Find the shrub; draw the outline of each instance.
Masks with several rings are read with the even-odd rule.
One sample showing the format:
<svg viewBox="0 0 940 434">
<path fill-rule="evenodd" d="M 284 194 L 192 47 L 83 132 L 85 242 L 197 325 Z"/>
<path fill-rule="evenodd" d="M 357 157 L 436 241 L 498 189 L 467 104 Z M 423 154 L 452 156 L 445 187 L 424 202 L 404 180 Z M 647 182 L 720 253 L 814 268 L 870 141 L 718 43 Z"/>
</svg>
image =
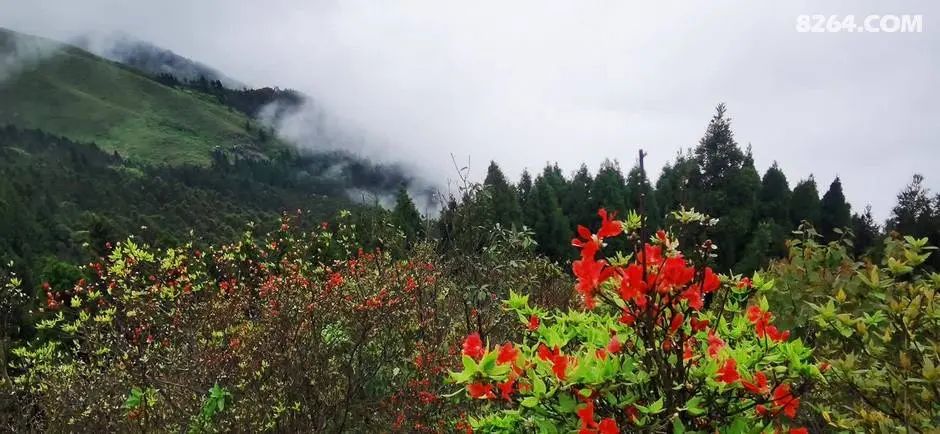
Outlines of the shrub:
<svg viewBox="0 0 940 434">
<path fill-rule="evenodd" d="M 626 221 L 618 221 L 601 209 L 601 227 L 595 234 L 580 226 L 573 244 L 580 249 L 580 258 L 571 265 L 585 310 L 544 310 L 530 306 L 526 295 L 511 294 L 504 307 L 516 315 L 526 332 L 521 340 L 492 345 L 473 333 L 463 342 L 462 369 L 450 374 L 449 380 L 462 387 L 475 408 L 457 427 L 482 432 L 589 432 L 612 433 L 624 430 L 658 432 L 662 431 L 745 432 L 754 427 L 777 430 L 791 428 L 803 395 L 823 376 L 810 359 L 811 351 L 800 339 L 788 340 L 788 333 L 775 327 L 763 294 L 774 285 L 759 276 L 739 279 L 715 274 L 707 264 L 714 256 L 715 246 L 708 240 L 690 247 L 670 234 L 681 233 L 698 240 L 701 230 L 715 223 L 706 216 L 688 210 L 672 214 L 677 223 L 672 232 L 660 231 L 645 244 L 639 217 L 632 213 Z M 625 234 L 636 247 L 630 254 L 617 253 L 605 259 L 596 258 L 606 241 Z"/>
<path fill-rule="evenodd" d="M 18 389 L 31 395 L 48 430 L 123 431 L 157 429 L 166 431 L 261 430 L 355 431 L 400 429 L 439 429 L 450 417 L 437 410 L 443 365 L 457 341 L 441 309 L 451 291 L 430 248 L 418 249 L 406 260 L 395 259 L 382 250 L 361 251 L 351 242 L 354 228 L 343 224 L 307 232 L 296 229 L 299 216 L 285 216 L 280 230 L 258 237 L 248 232 L 240 242 L 201 251 L 191 245 L 157 251 L 131 241 L 116 244 L 106 260 L 89 264 L 85 271 L 93 277 L 68 288 L 51 288 L 46 304 L 47 316 L 36 326 L 53 338 L 13 350 Z"/>
<path fill-rule="evenodd" d="M 927 240 L 895 235 L 886 238 L 883 259 L 878 263 L 852 256 L 850 244 L 840 241 L 820 244 L 816 233 L 810 228 L 804 228 L 801 239 L 791 240 L 788 258 L 774 264 L 770 271 L 778 282 L 774 299 L 787 300 L 786 320 L 815 342 L 815 356 L 831 367 L 828 384 L 815 398 L 820 416 L 833 428 L 872 432 L 933 432 L 940 424 L 940 367 L 940 274 L 925 270 L 924 265 L 934 247 L 927 246 Z"/>
</svg>

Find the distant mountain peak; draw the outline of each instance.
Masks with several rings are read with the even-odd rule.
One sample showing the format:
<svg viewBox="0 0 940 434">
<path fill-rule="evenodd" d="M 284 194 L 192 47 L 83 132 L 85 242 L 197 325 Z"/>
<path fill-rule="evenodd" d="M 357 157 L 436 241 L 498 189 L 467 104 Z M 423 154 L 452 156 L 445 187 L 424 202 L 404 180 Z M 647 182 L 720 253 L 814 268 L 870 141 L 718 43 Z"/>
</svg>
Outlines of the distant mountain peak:
<svg viewBox="0 0 940 434">
<path fill-rule="evenodd" d="M 107 59 L 121 63 L 150 75 L 169 74 L 182 81 L 190 81 L 197 80 L 203 77 L 210 81 L 219 81 L 226 87 L 235 89 L 246 87 L 244 83 L 227 76 L 216 69 L 209 66 L 182 56 L 170 50 L 136 38 L 124 32 L 91 32 L 74 39 L 70 43 Z"/>
</svg>

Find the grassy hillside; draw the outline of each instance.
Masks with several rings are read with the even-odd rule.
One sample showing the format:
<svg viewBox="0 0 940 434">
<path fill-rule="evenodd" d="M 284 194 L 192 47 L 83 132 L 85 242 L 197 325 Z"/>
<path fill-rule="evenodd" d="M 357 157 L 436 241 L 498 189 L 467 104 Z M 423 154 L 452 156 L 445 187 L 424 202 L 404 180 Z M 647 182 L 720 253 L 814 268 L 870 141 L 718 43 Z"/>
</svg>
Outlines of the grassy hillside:
<svg viewBox="0 0 940 434">
<path fill-rule="evenodd" d="M 59 44 L 39 38 L 0 29 L 0 58 L 35 53 L 42 54 L 24 62 L 17 62 L 11 75 L 0 83 L 0 124 L 8 123 L 27 128 L 37 128 L 81 141 L 93 141 L 106 150 L 116 150 L 123 155 L 150 162 L 183 163 L 207 163 L 213 147 L 252 144 L 255 140 L 245 132 L 246 117 L 211 100 L 209 96 L 160 84 L 128 68 L 73 47 Z"/>
</svg>

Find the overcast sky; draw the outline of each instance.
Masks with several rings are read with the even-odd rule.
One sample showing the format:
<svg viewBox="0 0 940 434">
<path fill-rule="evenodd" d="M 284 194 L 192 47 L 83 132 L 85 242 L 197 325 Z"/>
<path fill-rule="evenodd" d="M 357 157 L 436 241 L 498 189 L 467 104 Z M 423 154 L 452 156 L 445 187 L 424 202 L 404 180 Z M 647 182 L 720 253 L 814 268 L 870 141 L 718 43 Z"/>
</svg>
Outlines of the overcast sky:
<svg viewBox="0 0 940 434">
<path fill-rule="evenodd" d="M 855 210 L 871 202 L 879 219 L 887 217 L 895 196 L 915 172 L 923 173 L 932 189 L 939 190 L 940 97 L 936 81 L 940 75 L 940 7 L 927 1 L 823 2 L 753 2 L 501 1 L 448 1 L 172 0 L 150 1 L 102 0 L 0 0 L 0 26 L 57 39 L 68 39 L 89 31 L 122 31 L 220 69 L 228 75 L 251 84 L 296 88 L 315 97 L 335 119 L 369 137 L 361 152 L 383 159 L 411 162 L 433 179 L 455 178 L 449 154 L 467 161 L 478 178 L 493 158 L 514 178 L 525 168 L 535 171 L 554 160 L 569 172 L 585 161 L 593 171 L 605 157 L 617 158 L 628 170 L 640 146 L 647 150 L 652 177 L 679 150 L 697 144 L 717 102 L 727 102 L 739 144 L 751 144 L 761 173 L 776 159 L 793 184 L 814 173 L 822 193 L 838 174 Z M 868 14 L 923 14 L 925 26 L 923 33 L 799 33 L 794 28 L 800 14 L 854 14 L 858 23 Z"/>
</svg>

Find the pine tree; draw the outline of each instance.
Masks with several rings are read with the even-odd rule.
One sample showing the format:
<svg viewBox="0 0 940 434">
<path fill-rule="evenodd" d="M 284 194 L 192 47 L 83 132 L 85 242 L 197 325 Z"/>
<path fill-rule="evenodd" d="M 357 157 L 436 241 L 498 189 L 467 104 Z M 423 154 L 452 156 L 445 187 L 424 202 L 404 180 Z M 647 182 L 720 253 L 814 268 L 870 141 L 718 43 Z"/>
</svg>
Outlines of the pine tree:
<svg viewBox="0 0 940 434">
<path fill-rule="evenodd" d="M 886 225 L 888 230 L 895 231 L 905 235 L 920 237 L 930 236 L 933 228 L 933 218 L 937 212 L 935 208 L 935 204 L 930 197 L 930 191 L 923 185 L 924 177 L 919 174 L 915 174 L 912 180 L 897 197 L 897 204 L 893 207 L 891 215 Z"/>
<path fill-rule="evenodd" d="M 658 205 L 656 195 L 645 173 L 637 165 L 632 168 L 628 174 L 626 182 L 626 190 L 628 194 L 627 208 L 639 212 L 642 200 L 643 208 L 647 218 L 649 228 L 656 228 L 660 227 L 663 221 L 663 214 Z"/>
<path fill-rule="evenodd" d="M 527 170 L 523 170 L 520 180 L 516 188 L 519 203 L 522 215 L 522 223 L 530 229 L 534 227 L 534 215 L 532 211 L 531 199 L 533 187 L 532 177 Z"/>
<path fill-rule="evenodd" d="M 693 205 L 699 210 L 719 219 L 713 238 L 716 242 L 720 250 L 717 266 L 723 270 L 731 269 L 738 261 L 752 228 L 755 214 L 757 193 L 760 187 L 760 178 L 756 171 L 749 149 L 746 155 L 740 148 L 734 138 L 730 118 L 725 117 L 726 109 L 725 104 L 719 104 L 716 108 L 716 113 L 710 121 L 705 134 L 694 151 L 695 160 L 699 170 L 691 172 L 690 179 Z"/>
<path fill-rule="evenodd" d="M 761 189 L 759 195 L 759 216 L 760 220 L 769 221 L 788 229 L 791 224 L 789 216 L 791 195 L 792 194 L 785 175 L 775 161 L 770 168 L 766 171 L 761 181 Z"/>
<path fill-rule="evenodd" d="M 696 161 L 699 167 L 698 173 L 694 173 L 693 185 L 702 193 L 706 193 L 709 200 L 702 200 L 706 212 L 709 208 L 724 209 L 721 192 L 725 190 L 731 179 L 744 163 L 745 156 L 735 140 L 731 127 L 731 119 L 725 117 L 726 107 L 723 103 L 716 106 L 716 113 L 710 121 L 705 134 L 694 151 Z"/>
<path fill-rule="evenodd" d="M 593 179 L 586 165 L 582 164 L 571 180 L 568 184 L 568 188 L 563 203 L 563 211 L 571 224 L 576 225 L 589 225 L 595 218 L 596 209 L 592 210 L 590 206 L 591 194 L 591 188 L 593 183 Z"/>
<path fill-rule="evenodd" d="M 489 224 L 499 224 L 506 227 L 517 226 L 521 226 L 522 222 L 522 215 L 517 193 L 507 181 L 501 170 L 495 162 L 491 161 L 487 171 L 487 175 L 484 181 L 484 188 L 486 195 L 486 202 L 485 207 L 490 220 Z"/>
<path fill-rule="evenodd" d="M 853 249 L 856 256 L 860 256 L 868 253 L 874 248 L 878 247 L 878 241 L 881 237 L 881 230 L 877 223 L 875 223 L 871 210 L 871 206 L 867 205 L 863 214 L 853 214 L 851 220 L 851 226 L 854 236 L 853 245 Z"/>
<path fill-rule="evenodd" d="M 571 255 L 570 241 L 573 233 L 569 222 L 562 210 L 558 194 L 553 186 L 550 177 L 540 176 L 536 180 L 533 186 L 530 209 L 533 215 L 535 238 L 540 252 L 553 259 L 560 260 Z"/>
<path fill-rule="evenodd" d="M 687 208 L 694 206 L 691 201 L 690 182 L 693 173 L 698 170 L 694 157 L 690 154 L 678 153 L 674 164 L 666 164 L 662 170 L 659 178 L 656 183 L 656 194 L 657 202 L 663 214 L 680 209 L 683 205 Z"/>
<path fill-rule="evenodd" d="M 790 213 L 791 223 L 794 228 L 799 226 L 804 220 L 816 225 L 820 222 L 820 201 L 815 181 L 812 175 L 807 179 L 802 180 L 794 187 L 791 198 L 790 207 Z"/>
<path fill-rule="evenodd" d="M 840 179 L 836 177 L 822 198 L 820 204 L 820 232 L 826 240 L 834 240 L 840 237 L 834 230 L 848 227 L 851 223 L 851 208 L 844 196 Z"/>
<path fill-rule="evenodd" d="M 401 185 L 396 196 L 396 203 L 392 213 L 392 221 L 397 227 L 403 231 L 409 244 L 413 243 L 420 237 L 424 235 L 424 229 L 421 216 L 409 195 L 404 185 Z"/>
<path fill-rule="evenodd" d="M 592 204 L 591 209 L 595 211 L 600 208 L 604 208 L 610 211 L 614 211 L 621 215 L 628 211 L 626 204 L 627 193 L 625 180 L 617 163 L 606 159 L 602 164 L 594 179 L 591 189 L 592 195 Z"/>
</svg>

